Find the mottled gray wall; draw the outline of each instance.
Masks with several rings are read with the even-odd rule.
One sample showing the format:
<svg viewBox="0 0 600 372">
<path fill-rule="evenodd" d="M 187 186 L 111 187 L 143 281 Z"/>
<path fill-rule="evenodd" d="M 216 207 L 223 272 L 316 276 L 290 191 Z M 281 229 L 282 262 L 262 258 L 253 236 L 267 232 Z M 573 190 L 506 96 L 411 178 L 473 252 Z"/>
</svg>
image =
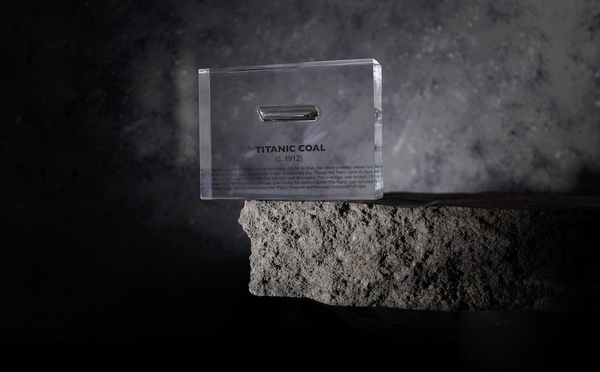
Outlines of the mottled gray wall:
<svg viewBox="0 0 600 372">
<path fill-rule="evenodd" d="M 219 67 L 373 57 L 382 64 L 384 81 L 384 166 L 386 191 L 437 192 L 520 191 L 567 192 L 591 190 L 590 181 L 598 182 L 600 161 L 600 3 L 593 1 L 369 1 L 211 2 L 164 8 L 171 18 L 161 26 L 161 33 L 130 35 L 145 42 L 132 59 L 130 103 L 137 108 L 125 130 L 140 157 L 171 156 L 176 165 L 196 163 L 195 70 L 200 67 Z M 132 27 L 146 31 L 152 15 L 145 12 L 129 19 Z M 175 151 L 167 154 L 160 148 L 166 132 L 177 136 Z M 153 109 L 166 115 L 164 122 L 149 124 L 146 119 Z"/>
<path fill-rule="evenodd" d="M 15 208 L 25 216 L 41 215 L 43 208 L 71 211 L 66 206 L 80 206 L 83 213 L 93 213 L 95 203 L 108 214 L 114 213 L 111 205 L 132 213 L 135 221 L 187 245 L 202 242 L 202 254 L 226 256 L 243 246 L 246 255 L 248 240 L 236 221 L 243 201 L 199 201 L 197 70 L 203 68 L 375 57 L 382 65 L 384 82 L 384 168 L 386 192 L 404 191 L 421 192 L 534 191 L 598 193 L 600 189 L 600 5 L 597 1 L 305 1 L 208 1 L 152 2 L 114 1 L 101 4 L 78 2 L 16 2 L 2 27 L 2 70 L 6 72 L 2 86 L 2 159 L 5 171 L 2 181 L 19 199 L 6 192 L 3 208 Z M 81 202 L 71 200 L 80 194 Z"/>
</svg>

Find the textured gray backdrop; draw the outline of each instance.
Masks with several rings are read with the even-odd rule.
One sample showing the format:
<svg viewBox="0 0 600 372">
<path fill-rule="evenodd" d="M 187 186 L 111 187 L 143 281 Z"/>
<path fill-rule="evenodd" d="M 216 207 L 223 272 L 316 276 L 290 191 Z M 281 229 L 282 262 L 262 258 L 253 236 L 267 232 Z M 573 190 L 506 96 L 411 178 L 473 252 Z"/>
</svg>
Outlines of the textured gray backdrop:
<svg viewBox="0 0 600 372">
<path fill-rule="evenodd" d="M 600 189 L 600 2 L 580 0 L 462 1 L 122 1 L 101 2 L 55 1 L 7 1 L 0 24 L 0 86 L 1 246 L 0 272 L 2 340 L 95 340 L 192 339 L 204 334 L 223 340 L 239 339 L 247 346 L 239 331 L 264 334 L 278 340 L 307 336 L 360 348 L 362 339 L 387 343 L 411 353 L 457 356 L 458 318 L 439 314 L 371 312 L 358 309 L 332 309 L 305 302 L 253 298 L 247 293 L 249 241 L 236 221 L 244 201 L 199 201 L 198 190 L 197 68 L 375 57 L 384 66 L 384 166 L 386 191 L 435 192 L 529 191 L 597 194 Z M 510 324 L 529 335 L 523 339 L 552 339 L 556 317 L 519 327 L 521 320 L 490 317 L 488 327 L 467 328 L 472 348 L 498 330 L 497 324 Z M 509 327 L 501 329 L 504 348 L 514 339 Z M 571 332 L 572 322 L 562 329 Z"/>
<path fill-rule="evenodd" d="M 143 120 L 150 109 L 161 108 L 171 120 L 158 127 L 177 135 L 177 153 L 172 154 L 175 162 L 196 163 L 195 70 L 199 67 L 217 67 L 373 57 L 382 64 L 384 81 L 384 170 L 386 191 L 436 192 L 521 191 L 560 192 L 581 191 L 585 181 L 600 171 L 600 3 L 592 1 L 555 1 L 371 1 L 222 2 L 201 5 L 191 4 L 170 9 L 172 20 L 164 31 L 147 38 L 145 48 L 132 60 L 131 97 L 140 110 L 138 120 Z M 139 156 L 146 157 L 161 151 L 162 131 L 151 131 L 152 126 L 135 121 L 128 126 L 143 131 L 131 139 Z M 141 15 L 132 22 L 143 30 L 151 18 Z M 163 84 L 171 87 L 174 93 L 167 97 Z M 172 58 L 165 58 L 164 49 L 173 50 Z"/>
</svg>

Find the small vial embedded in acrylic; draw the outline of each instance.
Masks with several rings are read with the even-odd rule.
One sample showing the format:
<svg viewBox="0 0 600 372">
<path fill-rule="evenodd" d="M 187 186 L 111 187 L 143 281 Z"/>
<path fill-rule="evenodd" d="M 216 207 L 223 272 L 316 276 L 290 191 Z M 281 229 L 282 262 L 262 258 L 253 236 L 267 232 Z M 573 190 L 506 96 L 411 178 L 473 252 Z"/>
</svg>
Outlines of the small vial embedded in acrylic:
<svg viewBox="0 0 600 372">
<path fill-rule="evenodd" d="M 263 122 L 299 121 L 317 121 L 321 113 L 317 105 L 300 105 L 298 106 L 285 106 L 263 107 L 257 107 L 256 111 Z"/>
</svg>

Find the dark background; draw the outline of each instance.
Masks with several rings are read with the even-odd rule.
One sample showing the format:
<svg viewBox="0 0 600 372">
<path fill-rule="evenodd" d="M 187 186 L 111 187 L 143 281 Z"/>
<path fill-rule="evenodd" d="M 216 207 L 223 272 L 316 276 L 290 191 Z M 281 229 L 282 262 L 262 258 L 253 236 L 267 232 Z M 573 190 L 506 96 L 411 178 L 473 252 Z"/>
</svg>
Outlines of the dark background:
<svg viewBox="0 0 600 372">
<path fill-rule="evenodd" d="M 357 2 L 279 2 L 189 1 L 176 3 L 132 1 L 83 2 L 79 1 L 28 1 L 3 4 L 0 46 L 1 85 L 0 126 L 0 341 L 21 348 L 49 343 L 165 341 L 209 345 L 196 351 L 210 359 L 214 350 L 225 350 L 234 357 L 254 349 L 256 360 L 283 357 L 295 363 L 326 356 L 351 365 L 361 359 L 374 363 L 386 360 L 421 366 L 447 366 L 460 362 L 503 370 L 516 365 L 558 365 L 586 360 L 594 349 L 588 340 L 598 328 L 593 316 L 546 313 L 511 312 L 453 313 L 330 307 L 309 300 L 253 297 L 248 293 L 250 241 L 236 221 L 244 201 L 199 201 L 196 72 L 198 68 L 373 57 L 380 61 L 392 82 L 384 102 L 393 148 L 406 125 L 394 130 L 394 120 L 400 122 L 393 92 L 403 87 L 394 77 L 394 58 L 414 49 L 422 30 L 437 30 L 445 17 L 459 17 L 435 1 L 410 2 Z M 523 181 L 516 175 L 506 175 L 502 163 L 478 178 L 480 185 L 471 190 L 472 174 L 451 182 L 450 191 L 523 191 L 550 190 L 597 195 L 597 141 L 591 143 L 568 147 L 571 164 L 553 165 L 535 151 L 529 166 L 541 165 L 570 179 L 555 187 L 542 178 Z M 407 191 L 434 192 L 448 190 L 439 176 L 441 154 L 423 154 L 418 171 L 403 175 L 426 173 L 428 182 L 411 182 Z M 403 185 L 390 152 L 385 165 L 392 190 Z M 592 116 L 574 129 L 585 134 L 596 133 L 598 111 L 586 111 Z M 398 25 L 382 31 L 376 15 L 398 14 Z M 490 23 L 511 22 L 492 10 L 485 11 Z M 396 34 L 407 47 L 390 52 Z M 0 360 L 12 357 L 12 347 L 0 350 Z M 598 27 L 591 15 L 580 28 Z M 598 33 L 592 28 L 581 40 Z M 567 165 L 578 163 L 572 173 Z"/>
</svg>

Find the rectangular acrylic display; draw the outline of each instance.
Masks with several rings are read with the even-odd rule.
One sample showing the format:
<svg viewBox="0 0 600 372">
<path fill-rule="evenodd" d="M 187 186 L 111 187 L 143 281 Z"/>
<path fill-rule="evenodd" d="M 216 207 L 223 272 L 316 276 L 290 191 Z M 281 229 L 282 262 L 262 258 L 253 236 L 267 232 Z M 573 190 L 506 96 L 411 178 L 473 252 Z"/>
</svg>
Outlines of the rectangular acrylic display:
<svg viewBox="0 0 600 372">
<path fill-rule="evenodd" d="M 382 150 L 382 88 L 381 65 L 373 59 L 352 60 L 199 70 L 200 177 L 201 199 L 249 199 L 308 200 L 343 199 L 365 200 L 381 198 L 383 194 Z"/>
</svg>

